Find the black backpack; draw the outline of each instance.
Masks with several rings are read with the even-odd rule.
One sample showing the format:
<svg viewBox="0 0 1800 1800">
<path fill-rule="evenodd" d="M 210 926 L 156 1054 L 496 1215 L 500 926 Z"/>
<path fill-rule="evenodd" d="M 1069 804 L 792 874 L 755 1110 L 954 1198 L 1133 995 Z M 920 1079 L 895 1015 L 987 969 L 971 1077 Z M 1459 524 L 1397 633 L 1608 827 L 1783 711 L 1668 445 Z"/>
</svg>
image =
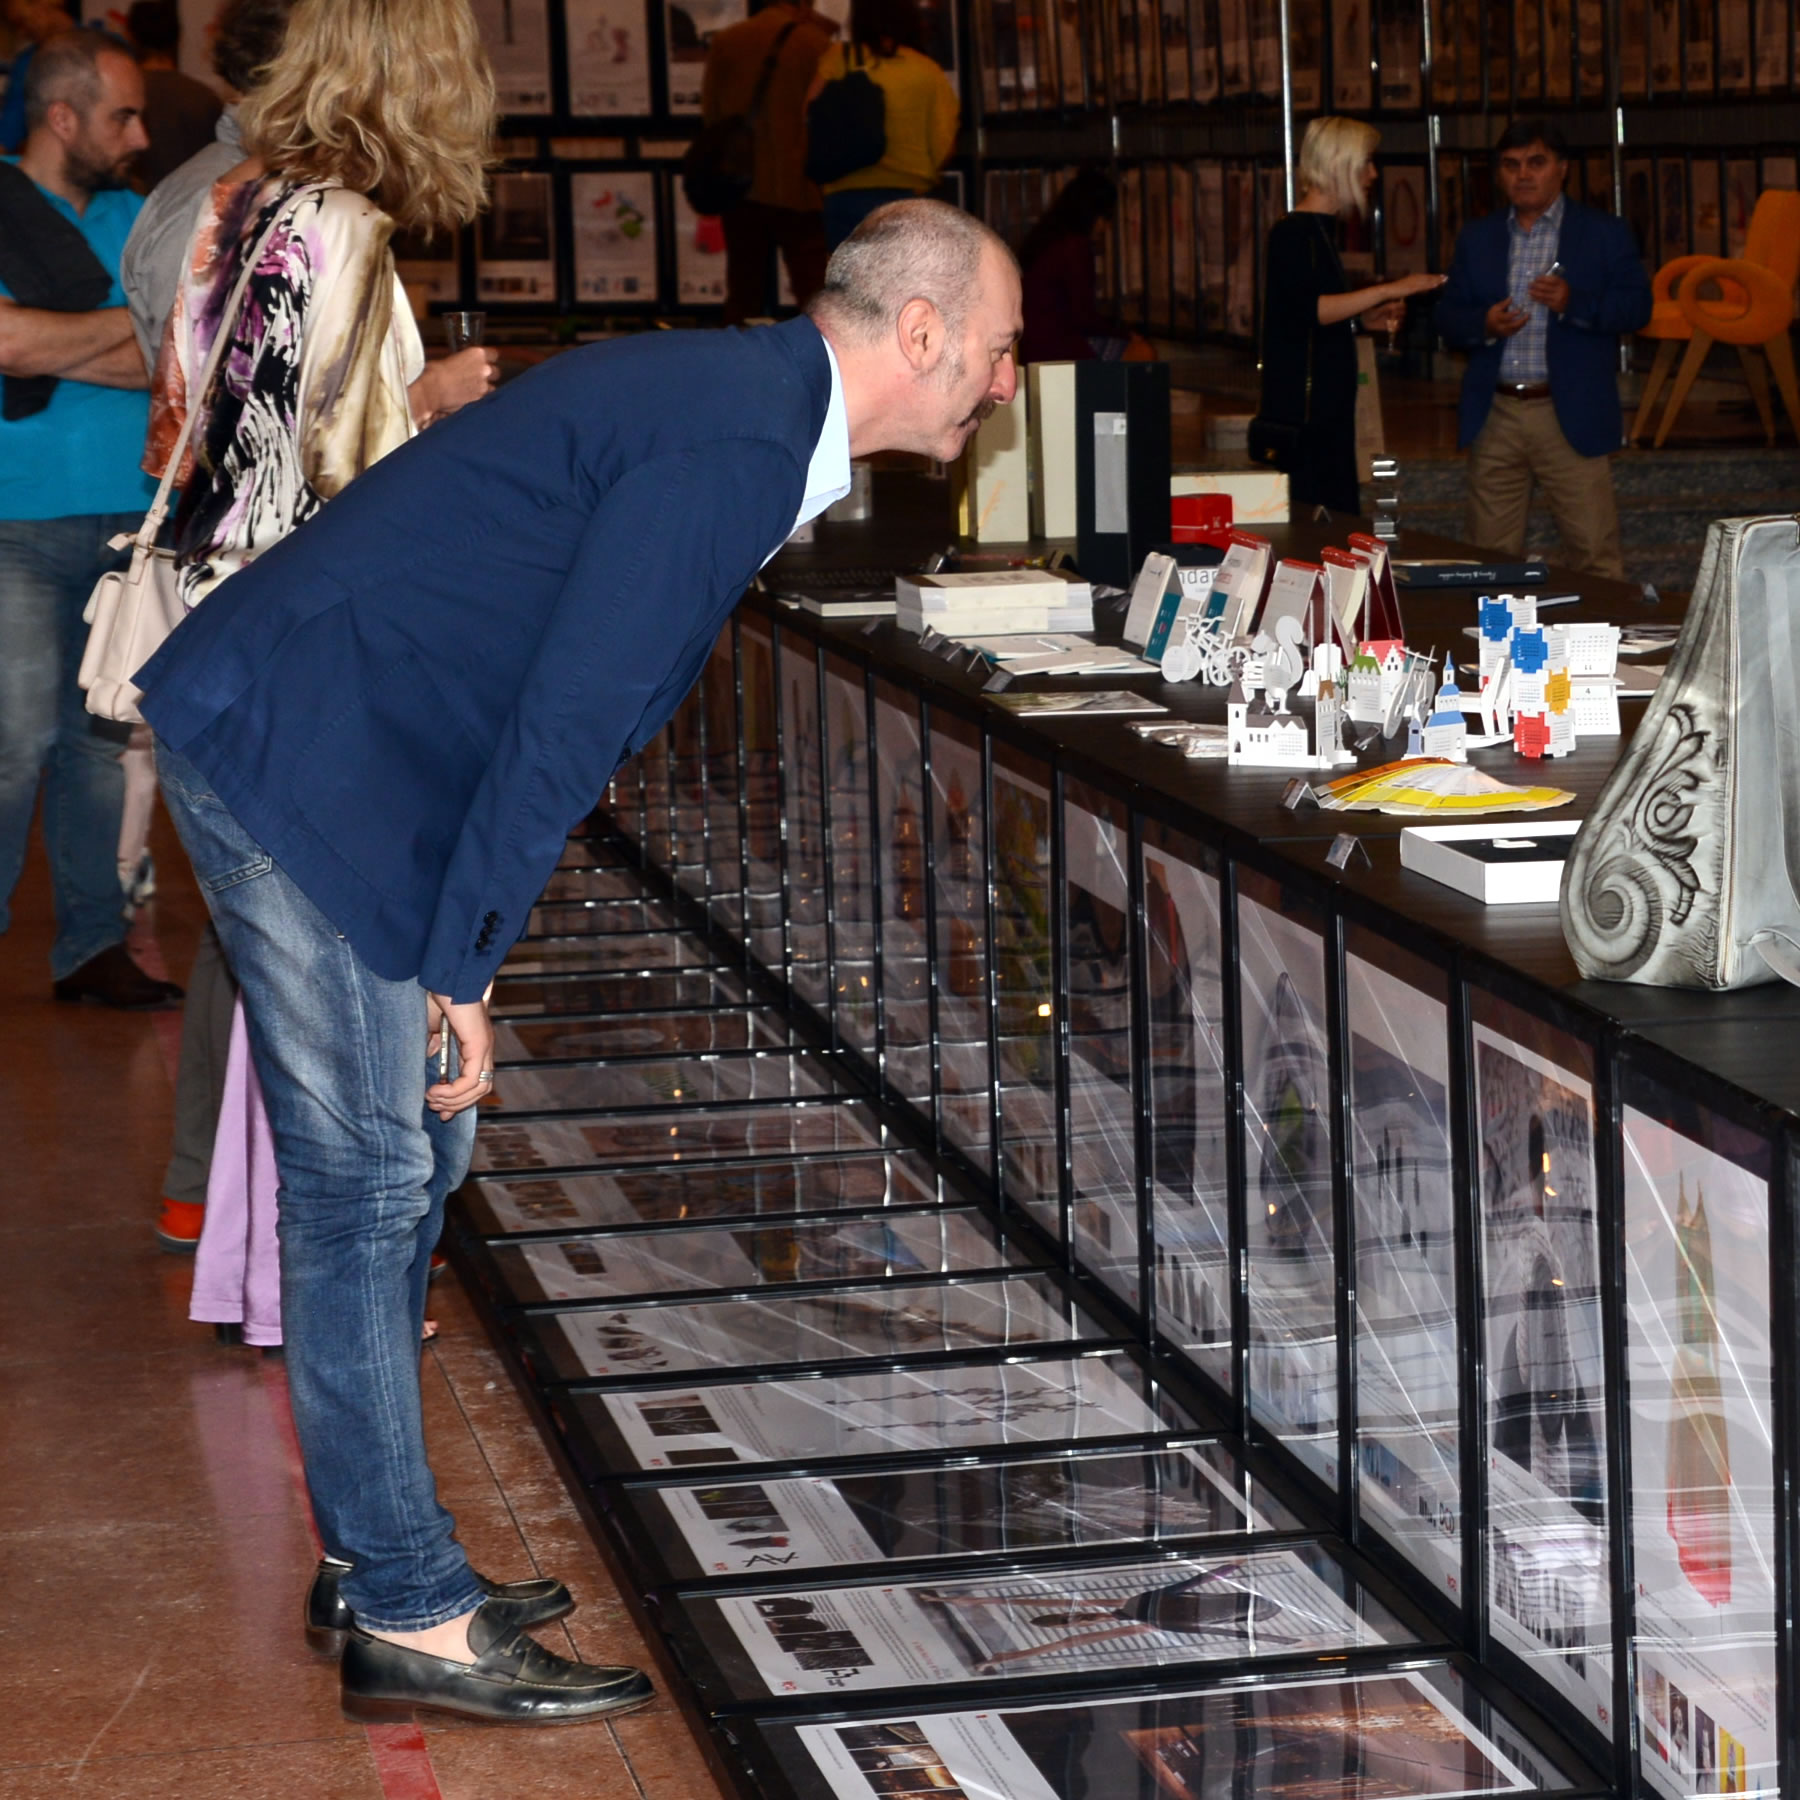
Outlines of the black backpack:
<svg viewBox="0 0 1800 1800">
<path fill-rule="evenodd" d="M 720 215 L 744 203 L 753 184 L 755 171 L 755 128 L 782 49 L 799 21 L 792 21 L 779 32 L 764 62 L 747 112 L 723 118 L 703 128 L 684 154 L 680 168 L 682 187 L 691 208 L 700 215 Z"/>
<path fill-rule="evenodd" d="M 825 84 L 807 110 L 808 145 L 804 172 L 808 179 L 823 186 L 881 162 L 886 153 L 885 92 L 864 70 L 862 46 L 852 46 L 847 55 L 854 54 L 857 60 L 843 75 Z"/>
</svg>

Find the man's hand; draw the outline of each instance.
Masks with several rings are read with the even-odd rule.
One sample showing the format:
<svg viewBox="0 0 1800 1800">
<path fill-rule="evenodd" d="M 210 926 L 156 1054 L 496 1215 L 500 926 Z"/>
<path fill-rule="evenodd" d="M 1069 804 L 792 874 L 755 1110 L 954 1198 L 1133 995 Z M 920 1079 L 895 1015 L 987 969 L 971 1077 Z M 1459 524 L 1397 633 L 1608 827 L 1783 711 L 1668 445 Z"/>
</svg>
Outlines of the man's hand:
<svg viewBox="0 0 1800 1800">
<path fill-rule="evenodd" d="M 1509 338 L 1524 328 L 1530 317 L 1525 311 L 1514 308 L 1509 296 L 1490 307 L 1484 316 L 1484 333 L 1489 338 Z"/>
<path fill-rule="evenodd" d="M 457 1004 L 440 995 L 428 992 L 428 1058 L 441 1054 L 446 1022 L 457 1047 L 459 1073 L 454 1081 L 439 1081 L 427 1088 L 426 1103 L 443 1121 L 485 1098 L 491 1090 L 494 1037 L 486 996 L 475 1002 Z"/>
<path fill-rule="evenodd" d="M 1526 290 L 1532 300 L 1546 307 L 1554 314 L 1561 316 L 1567 308 L 1571 291 L 1568 282 L 1560 276 L 1546 274 L 1533 281 Z"/>
</svg>

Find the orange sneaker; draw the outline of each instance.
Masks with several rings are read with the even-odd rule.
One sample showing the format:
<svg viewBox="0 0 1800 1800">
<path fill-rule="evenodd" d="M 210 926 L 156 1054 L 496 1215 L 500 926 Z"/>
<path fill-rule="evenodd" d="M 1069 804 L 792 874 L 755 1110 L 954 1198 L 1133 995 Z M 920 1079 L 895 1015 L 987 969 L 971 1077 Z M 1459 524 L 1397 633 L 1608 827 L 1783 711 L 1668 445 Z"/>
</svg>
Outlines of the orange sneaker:
<svg viewBox="0 0 1800 1800">
<path fill-rule="evenodd" d="M 176 1201 L 165 1197 L 155 1231 L 158 1243 L 164 1251 L 175 1254 L 191 1254 L 196 1250 L 205 1217 L 205 1208 L 203 1204 Z"/>
</svg>

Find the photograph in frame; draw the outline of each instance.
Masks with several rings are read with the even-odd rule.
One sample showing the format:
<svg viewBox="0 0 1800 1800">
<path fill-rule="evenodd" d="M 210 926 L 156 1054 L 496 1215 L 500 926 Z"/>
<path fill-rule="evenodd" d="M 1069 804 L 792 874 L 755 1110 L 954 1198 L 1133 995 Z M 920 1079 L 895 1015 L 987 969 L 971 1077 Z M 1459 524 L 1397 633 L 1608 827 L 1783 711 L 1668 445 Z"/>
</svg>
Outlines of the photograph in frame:
<svg viewBox="0 0 1800 1800">
<path fill-rule="evenodd" d="M 659 299 L 656 185 L 653 171 L 614 171 L 603 173 L 580 171 L 569 176 L 577 303 L 652 305 Z"/>
<path fill-rule="evenodd" d="M 1769 1230 L 1770 1143 L 1688 1100 L 1647 1083 L 1634 1086 L 1623 1112 L 1624 1225 L 1640 1757 L 1645 1789 L 1674 1800 L 1693 1794 L 1765 1791 L 1776 1785 L 1775 1496 Z"/>
<path fill-rule="evenodd" d="M 497 110 L 501 116 L 550 115 L 554 110 L 551 82 L 548 0 L 471 0 L 471 8 L 494 74 Z"/>
<path fill-rule="evenodd" d="M 477 225 L 477 296 L 484 302 L 553 304 L 557 291 L 555 221 L 553 178 L 547 171 L 501 171 L 492 176 L 492 202 Z M 527 972 L 513 964 L 517 973 Z"/>
<path fill-rule="evenodd" d="M 701 111 L 701 86 L 707 50 L 714 35 L 748 17 L 747 0 L 666 0 L 664 19 L 666 74 L 669 112 L 696 115 Z"/>
<path fill-rule="evenodd" d="M 1373 86 L 1370 66 L 1372 51 L 1371 25 L 1367 0 L 1330 0 L 1332 35 L 1333 109 L 1351 112 L 1363 112 L 1372 108 Z"/>
<path fill-rule="evenodd" d="M 577 117 L 642 116 L 653 112 L 648 23 L 648 0 L 563 0 L 569 71 L 569 111 Z"/>
<path fill-rule="evenodd" d="M 1473 1042 L 1481 1213 L 1486 1382 L 1484 1429 L 1489 1478 L 1488 1599 L 1491 1631 L 1609 1736 L 1612 1728 L 1611 1597 L 1594 1110 L 1590 1054 L 1579 1042 L 1477 992 Z"/>
</svg>

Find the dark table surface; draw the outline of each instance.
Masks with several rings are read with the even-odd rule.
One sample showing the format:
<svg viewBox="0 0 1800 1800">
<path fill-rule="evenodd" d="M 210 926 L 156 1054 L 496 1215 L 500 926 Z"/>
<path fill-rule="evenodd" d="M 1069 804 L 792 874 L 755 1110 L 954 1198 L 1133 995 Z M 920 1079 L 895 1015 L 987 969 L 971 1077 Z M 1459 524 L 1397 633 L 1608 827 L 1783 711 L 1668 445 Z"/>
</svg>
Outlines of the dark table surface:
<svg viewBox="0 0 1800 1800">
<path fill-rule="evenodd" d="M 972 673 L 928 651 L 891 620 L 830 622 L 774 608 L 940 704 L 987 719 L 1013 741 L 1060 754 L 1075 773 L 1092 773 L 1164 816 L 1195 813 L 1231 838 L 1340 885 L 1405 934 L 1458 950 L 1551 990 L 1576 1007 L 1698 1066 L 1755 1100 L 1800 1117 L 1800 1072 L 1790 1051 L 1800 1035 L 1800 992 L 1780 982 L 1726 994 L 1582 980 L 1567 950 L 1555 904 L 1487 906 L 1399 865 L 1399 832 L 1419 820 L 1384 813 L 1290 811 L 1281 804 L 1294 770 L 1232 767 L 1221 759 L 1192 760 L 1132 733 L 1123 717 L 1005 719 L 980 692 L 986 672 Z M 784 550 L 765 571 L 766 586 L 823 584 L 834 568 L 910 568 L 953 542 L 948 484 L 912 474 L 878 474 L 873 518 L 857 524 L 818 523 L 813 545 Z M 1567 788 L 1576 798 L 1563 809 L 1531 815 L 1533 822 L 1587 816 L 1645 709 L 1643 699 L 1621 701 L 1621 736 L 1585 739 L 1568 758 L 1527 761 L 1505 748 L 1471 754 L 1471 763 L 1510 783 Z M 1547 612 L 1544 622 L 1677 623 L 1680 608 L 1647 602 L 1637 586 L 1576 575 L 1553 566 L 1543 595 L 1578 593 L 1581 601 Z M 1458 661 L 1474 661 L 1475 596 L 1471 590 L 1401 590 L 1407 641 L 1413 649 L 1455 648 Z M 1224 691 L 1201 683 L 1169 684 L 1151 676 L 1021 680 L 1011 690 L 1127 687 L 1159 701 L 1177 718 L 1224 722 Z M 1282 554 L 1308 558 L 1358 528 L 1341 521 L 1254 527 Z M 1398 556 L 1474 556 L 1464 545 L 1402 530 Z M 1340 872 L 1326 863 L 1326 852 L 1340 832 L 1358 837 L 1368 854 Z M 962 546 L 971 557 L 1032 554 L 1057 545 Z M 1096 607 L 1097 638 L 1117 642 L 1122 615 Z M 1391 760 L 1402 745 L 1377 739 L 1362 762 Z"/>
</svg>

